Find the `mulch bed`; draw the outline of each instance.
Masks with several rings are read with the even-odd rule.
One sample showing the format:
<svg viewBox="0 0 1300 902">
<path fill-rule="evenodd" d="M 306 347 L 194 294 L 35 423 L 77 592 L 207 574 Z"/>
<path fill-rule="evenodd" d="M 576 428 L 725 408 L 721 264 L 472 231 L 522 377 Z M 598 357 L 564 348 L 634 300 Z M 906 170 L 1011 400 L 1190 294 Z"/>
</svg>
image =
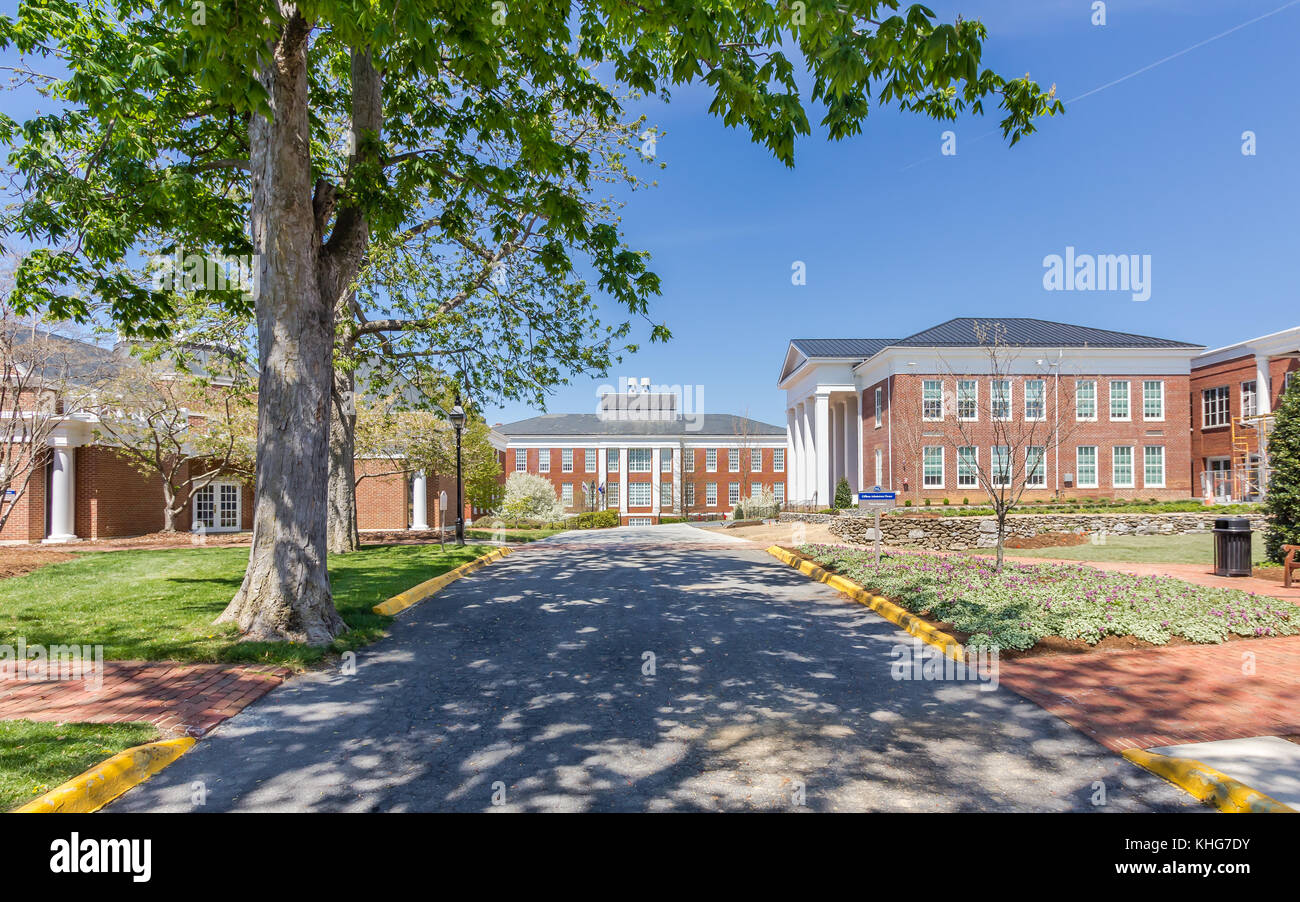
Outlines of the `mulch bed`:
<svg viewBox="0 0 1300 902">
<path fill-rule="evenodd" d="M 1050 547 L 1067 547 L 1087 544 L 1090 540 L 1088 534 L 1070 533 L 1044 533 L 1031 537 L 1007 537 L 1004 543 L 1005 548 L 1030 549 Z"/>
<path fill-rule="evenodd" d="M 57 551 L 52 551 L 41 548 L 15 547 L 0 547 L 0 579 L 22 575 L 33 571 L 47 565 L 75 559 L 75 555 Z"/>
</svg>

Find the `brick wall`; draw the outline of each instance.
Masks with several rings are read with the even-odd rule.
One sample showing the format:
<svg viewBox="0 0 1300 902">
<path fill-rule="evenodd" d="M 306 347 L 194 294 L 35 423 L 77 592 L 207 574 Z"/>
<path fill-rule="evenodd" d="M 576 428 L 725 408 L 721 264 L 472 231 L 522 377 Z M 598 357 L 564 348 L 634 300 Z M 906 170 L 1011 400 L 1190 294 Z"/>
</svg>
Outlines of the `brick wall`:
<svg viewBox="0 0 1300 902">
<path fill-rule="evenodd" d="M 37 461 L 26 490 L 21 497 L 14 502 L 4 527 L 0 532 L 0 542 L 39 542 L 46 536 L 45 500 L 46 496 L 45 464 L 47 457 Z M 9 502 L 0 498 L 0 504 L 4 504 L 8 510 Z"/>
<path fill-rule="evenodd" d="M 1212 457 L 1230 458 L 1232 454 L 1231 429 L 1228 425 L 1205 427 L 1204 421 L 1203 391 L 1226 386 L 1228 390 L 1229 414 L 1234 420 L 1242 415 L 1242 383 L 1257 380 L 1255 358 L 1253 354 L 1194 369 L 1191 376 L 1190 388 L 1191 424 L 1192 429 L 1190 447 L 1193 486 L 1196 494 L 1201 494 L 1202 474 L 1206 469 L 1206 459 Z M 1300 371 L 1300 360 L 1284 359 L 1270 360 L 1270 410 L 1276 410 L 1284 388 L 1287 373 Z M 1252 451 L 1258 449 L 1258 442 L 1250 434 Z"/>
</svg>

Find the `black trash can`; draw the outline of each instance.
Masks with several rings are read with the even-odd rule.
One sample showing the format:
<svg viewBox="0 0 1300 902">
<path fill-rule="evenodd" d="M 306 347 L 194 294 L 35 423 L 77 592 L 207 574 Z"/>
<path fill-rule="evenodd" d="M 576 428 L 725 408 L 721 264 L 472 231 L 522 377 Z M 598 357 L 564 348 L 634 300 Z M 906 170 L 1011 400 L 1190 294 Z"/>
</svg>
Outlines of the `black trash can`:
<svg viewBox="0 0 1300 902">
<path fill-rule="evenodd" d="M 1214 535 L 1214 562 L 1216 575 L 1234 577 L 1252 575 L 1251 552 L 1251 540 L 1253 532 L 1247 518 L 1220 518 L 1215 520 Z"/>
</svg>

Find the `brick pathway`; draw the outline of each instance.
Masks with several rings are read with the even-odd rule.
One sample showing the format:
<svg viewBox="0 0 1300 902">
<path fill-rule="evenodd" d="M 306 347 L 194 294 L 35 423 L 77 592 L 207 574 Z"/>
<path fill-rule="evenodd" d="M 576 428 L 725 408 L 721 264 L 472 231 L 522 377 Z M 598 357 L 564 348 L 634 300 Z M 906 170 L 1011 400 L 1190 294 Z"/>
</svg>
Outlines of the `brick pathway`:
<svg viewBox="0 0 1300 902">
<path fill-rule="evenodd" d="M 283 682 L 290 671 L 279 667 L 135 662 L 104 662 L 103 685 L 92 691 L 80 680 L 34 681 L 11 678 L 0 679 L 0 720 L 23 719 L 58 722 L 150 722 L 167 734 L 201 736 Z"/>
<path fill-rule="evenodd" d="M 1116 752 L 1131 747 L 1148 748 L 1202 741 L 1300 733 L 1300 635 L 1285 638 L 1232 641 L 1220 645 L 1163 647 L 1129 652 L 1047 656 L 1000 662 L 1000 683 L 1051 712 Z M 1254 675 L 1243 674 L 1243 657 L 1247 653 L 1254 654 Z"/>
</svg>

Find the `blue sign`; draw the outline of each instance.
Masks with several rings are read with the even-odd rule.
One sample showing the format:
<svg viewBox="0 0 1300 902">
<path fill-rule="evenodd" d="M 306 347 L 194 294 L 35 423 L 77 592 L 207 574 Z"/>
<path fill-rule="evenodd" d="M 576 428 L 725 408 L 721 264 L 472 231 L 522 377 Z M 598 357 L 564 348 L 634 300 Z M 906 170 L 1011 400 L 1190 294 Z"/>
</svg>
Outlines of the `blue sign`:
<svg viewBox="0 0 1300 902">
<path fill-rule="evenodd" d="M 896 492 L 859 492 L 857 496 L 859 501 L 892 501 L 896 500 Z"/>
</svg>

